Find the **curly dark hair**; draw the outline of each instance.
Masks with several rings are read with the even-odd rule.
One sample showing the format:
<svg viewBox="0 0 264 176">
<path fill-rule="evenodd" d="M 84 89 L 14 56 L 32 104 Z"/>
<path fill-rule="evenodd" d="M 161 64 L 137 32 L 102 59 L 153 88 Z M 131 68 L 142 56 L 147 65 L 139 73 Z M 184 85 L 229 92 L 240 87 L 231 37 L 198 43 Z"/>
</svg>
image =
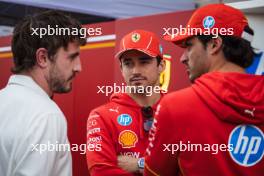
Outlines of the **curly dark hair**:
<svg viewBox="0 0 264 176">
<path fill-rule="evenodd" d="M 48 27 L 53 28 L 66 28 L 73 29 L 71 28 L 81 29 L 81 24 L 77 20 L 70 17 L 60 12 L 53 10 L 48 11 L 44 12 L 31 16 L 27 16 L 16 25 L 13 32 L 12 47 L 14 66 L 11 70 L 14 74 L 20 73 L 24 71 L 28 71 L 33 68 L 36 63 L 36 53 L 37 49 L 42 48 L 47 49 L 48 54 L 48 58 L 52 61 L 53 57 L 56 53 L 59 48 L 62 47 L 67 48 L 70 42 L 77 42 L 81 45 L 85 45 L 86 39 L 78 33 L 77 35 L 45 35 L 41 37 L 37 35 L 33 35 L 33 29 L 48 28 Z"/>
<path fill-rule="evenodd" d="M 224 37 L 223 35 L 219 37 L 221 37 L 223 41 L 222 49 L 225 57 L 227 60 L 244 68 L 246 68 L 252 64 L 254 57 L 255 54 L 254 49 L 251 45 L 250 42 L 242 38 L 231 36 L 225 35 Z M 213 36 L 209 35 L 199 35 L 198 38 L 202 43 L 204 46 L 205 47 L 206 47 L 208 42 L 211 41 Z M 254 33 L 252 29 L 247 26 L 246 26 L 244 30 L 249 33 L 253 35 L 254 35 Z"/>
</svg>

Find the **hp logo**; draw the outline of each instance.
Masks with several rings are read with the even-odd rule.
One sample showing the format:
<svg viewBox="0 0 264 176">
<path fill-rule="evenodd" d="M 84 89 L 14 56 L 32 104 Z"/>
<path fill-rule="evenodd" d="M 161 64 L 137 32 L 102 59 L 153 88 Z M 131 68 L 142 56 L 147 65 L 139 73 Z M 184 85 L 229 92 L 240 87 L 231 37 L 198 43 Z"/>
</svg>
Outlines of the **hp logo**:
<svg viewBox="0 0 264 176">
<path fill-rule="evenodd" d="M 239 125 L 232 131 L 229 137 L 229 141 L 228 143 L 233 145 L 233 150 L 229 151 L 232 158 L 239 165 L 247 167 L 252 166 L 258 163 L 262 159 L 264 152 L 264 136 L 262 131 L 258 127 L 251 125 Z"/>
<path fill-rule="evenodd" d="M 206 16 L 203 20 L 203 27 L 206 28 L 212 28 L 214 26 L 215 22 L 214 18 L 211 16 Z"/>
<path fill-rule="evenodd" d="M 119 125 L 124 126 L 129 126 L 132 122 L 132 117 L 130 115 L 126 114 L 122 114 L 118 116 L 117 120 L 119 124 Z"/>
</svg>

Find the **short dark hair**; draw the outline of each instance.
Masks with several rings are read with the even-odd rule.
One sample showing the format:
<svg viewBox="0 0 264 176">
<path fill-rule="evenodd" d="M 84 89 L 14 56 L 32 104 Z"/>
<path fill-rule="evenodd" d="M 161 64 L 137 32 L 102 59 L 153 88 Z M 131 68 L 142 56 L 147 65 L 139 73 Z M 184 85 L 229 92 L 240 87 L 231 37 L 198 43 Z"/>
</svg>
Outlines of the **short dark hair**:
<svg viewBox="0 0 264 176">
<path fill-rule="evenodd" d="M 161 65 L 160 64 L 163 58 L 159 55 L 156 57 L 157 61 L 157 65 Z"/>
<path fill-rule="evenodd" d="M 231 36 L 225 35 L 224 37 L 223 35 L 219 37 L 221 37 L 223 41 L 222 50 L 226 59 L 231 62 L 240 66 L 244 68 L 246 68 L 252 64 L 254 57 L 255 54 L 254 49 L 251 45 L 250 42 L 242 38 Z M 213 36 L 209 35 L 199 35 L 198 38 L 202 43 L 204 46 L 205 47 L 206 47 L 208 42 L 211 41 Z M 253 30 L 248 27 L 247 29 L 249 33 L 254 34 Z"/>
<path fill-rule="evenodd" d="M 73 29 L 71 28 L 81 29 L 81 24 L 76 20 L 66 15 L 61 12 L 51 10 L 44 12 L 26 17 L 16 25 L 13 32 L 12 45 L 12 51 L 13 55 L 14 67 L 10 70 L 14 73 L 20 73 L 24 71 L 27 71 L 33 68 L 36 63 L 36 50 L 43 47 L 43 48 L 47 49 L 49 59 L 53 62 L 53 57 L 57 52 L 57 50 L 61 47 L 67 48 L 70 42 L 77 42 L 81 45 L 85 45 L 86 39 L 82 37 L 79 32 L 77 35 L 45 35 L 41 38 L 40 36 L 31 34 L 33 33 L 32 29 L 43 28 L 48 28 L 48 26 L 55 29 L 58 28 L 66 28 Z"/>
</svg>

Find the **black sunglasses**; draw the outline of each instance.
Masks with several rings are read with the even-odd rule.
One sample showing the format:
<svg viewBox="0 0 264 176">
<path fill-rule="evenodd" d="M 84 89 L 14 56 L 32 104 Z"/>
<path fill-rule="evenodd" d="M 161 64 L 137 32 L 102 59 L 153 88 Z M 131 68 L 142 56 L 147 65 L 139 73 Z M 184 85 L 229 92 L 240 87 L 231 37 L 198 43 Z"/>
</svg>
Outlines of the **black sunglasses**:
<svg viewBox="0 0 264 176">
<path fill-rule="evenodd" d="M 141 108 L 141 112 L 144 117 L 148 119 L 149 118 L 153 118 L 153 110 L 151 106 L 146 106 L 148 107 L 143 107 Z"/>
</svg>

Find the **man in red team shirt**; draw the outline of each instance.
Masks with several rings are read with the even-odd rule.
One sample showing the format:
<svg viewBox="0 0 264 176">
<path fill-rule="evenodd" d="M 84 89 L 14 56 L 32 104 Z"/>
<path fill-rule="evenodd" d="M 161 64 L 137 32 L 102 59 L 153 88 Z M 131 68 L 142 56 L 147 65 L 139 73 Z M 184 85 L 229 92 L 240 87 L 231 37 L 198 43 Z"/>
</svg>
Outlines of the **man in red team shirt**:
<svg viewBox="0 0 264 176">
<path fill-rule="evenodd" d="M 263 158 L 264 142 L 263 134 L 264 126 L 264 76 L 250 75 L 245 73 L 245 68 L 249 66 L 252 62 L 254 53 L 250 43 L 253 36 L 253 31 L 249 28 L 247 20 L 242 12 L 229 6 L 222 4 L 213 4 L 202 7 L 195 11 L 187 24 L 191 28 L 199 28 L 203 31 L 198 35 L 190 35 L 165 36 L 165 39 L 169 40 L 186 49 L 180 61 L 186 65 L 189 78 L 193 84 L 191 87 L 175 92 L 165 96 L 158 107 L 152 129 L 150 130 L 149 146 L 146 151 L 145 166 L 144 174 L 148 176 L 151 175 L 159 175 L 170 176 L 174 175 L 197 176 L 217 176 L 252 175 L 257 176 L 264 175 L 264 162 Z"/>
<path fill-rule="evenodd" d="M 127 89 L 127 93 L 115 93 L 110 97 L 110 102 L 91 111 L 87 124 L 87 143 L 88 147 L 87 154 L 87 162 L 89 170 L 91 176 L 123 176 L 142 175 L 139 171 L 143 172 L 143 156 L 148 144 L 148 133 L 151 127 L 153 119 L 153 114 L 161 97 L 160 91 L 156 91 L 150 92 L 154 87 L 159 88 L 159 75 L 165 68 L 165 63 L 162 57 L 161 48 L 157 36 L 151 32 L 140 30 L 136 30 L 123 37 L 120 43 L 119 51 L 116 56 L 119 59 L 121 71 L 127 86 L 131 87 Z M 124 170 L 119 167 L 117 161 L 119 154 L 123 161 L 126 159 L 121 156 L 134 156 L 133 160 L 129 157 L 132 164 L 127 165 L 131 168 Z"/>
</svg>

